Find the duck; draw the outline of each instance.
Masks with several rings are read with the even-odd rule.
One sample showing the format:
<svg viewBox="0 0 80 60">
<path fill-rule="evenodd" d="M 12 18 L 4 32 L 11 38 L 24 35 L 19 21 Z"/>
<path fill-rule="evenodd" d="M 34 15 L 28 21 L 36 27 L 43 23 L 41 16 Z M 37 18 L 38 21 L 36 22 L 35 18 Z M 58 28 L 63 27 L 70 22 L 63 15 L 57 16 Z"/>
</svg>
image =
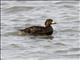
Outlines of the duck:
<svg viewBox="0 0 80 60">
<path fill-rule="evenodd" d="M 46 19 L 44 26 L 34 26 L 28 27 L 24 29 L 20 29 L 19 31 L 25 34 L 34 35 L 52 35 L 53 33 L 53 27 L 50 25 L 55 24 L 57 23 L 52 21 L 54 20 L 52 19 Z"/>
</svg>

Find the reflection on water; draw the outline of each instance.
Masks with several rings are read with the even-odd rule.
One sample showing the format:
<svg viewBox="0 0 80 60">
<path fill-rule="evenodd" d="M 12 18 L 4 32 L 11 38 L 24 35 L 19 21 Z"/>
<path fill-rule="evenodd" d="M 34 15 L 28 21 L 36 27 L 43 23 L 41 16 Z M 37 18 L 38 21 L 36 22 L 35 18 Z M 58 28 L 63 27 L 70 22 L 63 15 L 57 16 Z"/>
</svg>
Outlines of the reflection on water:
<svg viewBox="0 0 80 60">
<path fill-rule="evenodd" d="M 78 60 L 80 55 L 80 41 L 79 43 L 80 38 L 79 35 L 80 37 L 79 31 L 80 33 L 80 28 L 79 22 L 80 24 L 79 15 L 79 7 L 80 9 L 79 2 L 77 1 L 40 1 L 42 2 L 38 1 L 3 1 L 1 7 L 2 12 L 1 15 L 1 50 L 2 54 L 1 55 L 2 60 L 33 60 L 54 60 L 52 59 L 59 60 L 69 60 L 67 59 L 74 60 Z M 47 18 L 52 18 L 57 24 L 51 27 L 55 28 L 54 29 L 54 33 L 50 36 L 40 36 L 24 35 L 19 35 L 17 31 L 20 29 L 24 29 L 25 27 L 29 27 L 35 25 L 39 25 L 44 26 L 44 23 Z"/>
</svg>

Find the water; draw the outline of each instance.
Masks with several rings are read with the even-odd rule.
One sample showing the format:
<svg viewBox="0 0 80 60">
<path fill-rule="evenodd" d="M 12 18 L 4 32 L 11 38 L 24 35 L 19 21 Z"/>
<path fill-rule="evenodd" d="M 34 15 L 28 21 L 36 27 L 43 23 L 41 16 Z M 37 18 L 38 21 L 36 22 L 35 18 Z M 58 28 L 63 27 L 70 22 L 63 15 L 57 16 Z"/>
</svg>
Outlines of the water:
<svg viewBox="0 0 80 60">
<path fill-rule="evenodd" d="M 79 26 L 80 28 L 79 10 L 80 6 L 79 1 L 2 1 L 1 8 L 2 11 L 1 16 L 1 54 L 1 59 L 4 60 L 79 60 L 80 52 L 80 30 Z M 47 18 L 50 18 L 54 20 L 57 24 L 53 25 L 54 31 L 53 35 L 51 36 L 20 36 L 16 34 L 16 30 L 17 31 L 20 29 L 34 25 L 44 25 L 44 23 Z"/>
</svg>

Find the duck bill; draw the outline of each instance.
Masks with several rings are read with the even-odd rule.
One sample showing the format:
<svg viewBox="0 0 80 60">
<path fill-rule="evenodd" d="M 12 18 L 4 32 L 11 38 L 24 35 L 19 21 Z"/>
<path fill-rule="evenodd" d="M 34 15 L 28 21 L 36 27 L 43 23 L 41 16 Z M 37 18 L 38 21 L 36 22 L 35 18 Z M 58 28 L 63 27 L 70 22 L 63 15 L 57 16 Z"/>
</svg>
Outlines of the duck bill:
<svg viewBox="0 0 80 60">
<path fill-rule="evenodd" d="M 51 24 L 56 24 L 56 22 L 55 22 Z"/>
</svg>

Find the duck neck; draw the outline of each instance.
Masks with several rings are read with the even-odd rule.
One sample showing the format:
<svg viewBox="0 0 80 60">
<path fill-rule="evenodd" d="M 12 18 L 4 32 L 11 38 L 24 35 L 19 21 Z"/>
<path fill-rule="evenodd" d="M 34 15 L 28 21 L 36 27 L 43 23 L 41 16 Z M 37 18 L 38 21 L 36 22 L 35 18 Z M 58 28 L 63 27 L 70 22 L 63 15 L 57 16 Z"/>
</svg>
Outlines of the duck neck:
<svg viewBox="0 0 80 60">
<path fill-rule="evenodd" d="M 51 27 L 51 25 L 45 25 L 45 27 Z"/>
</svg>

